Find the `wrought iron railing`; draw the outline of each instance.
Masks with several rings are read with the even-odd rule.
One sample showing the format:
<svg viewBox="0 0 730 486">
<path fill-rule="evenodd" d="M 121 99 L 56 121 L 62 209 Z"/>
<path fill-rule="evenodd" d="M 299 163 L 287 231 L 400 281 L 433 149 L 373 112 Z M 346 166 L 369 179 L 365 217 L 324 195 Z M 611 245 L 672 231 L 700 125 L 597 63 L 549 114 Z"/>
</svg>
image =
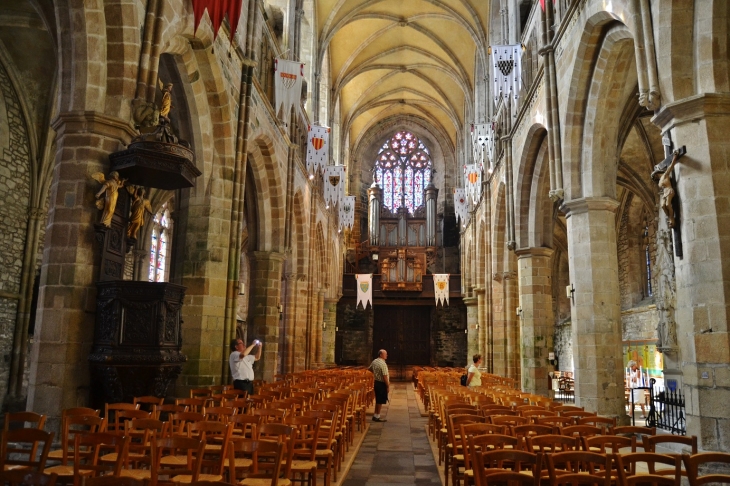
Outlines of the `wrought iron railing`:
<svg viewBox="0 0 730 486">
<path fill-rule="evenodd" d="M 647 419 L 647 426 L 654 426 L 678 435 L 686 435 L 685 397 L 679 389 L 674 390 L 664 388 L 659 390 L 655 387 L 656 379 L 650 379 L 651 386 L 648 387 L 650 395 L 650 410 Z"/>
</svg>

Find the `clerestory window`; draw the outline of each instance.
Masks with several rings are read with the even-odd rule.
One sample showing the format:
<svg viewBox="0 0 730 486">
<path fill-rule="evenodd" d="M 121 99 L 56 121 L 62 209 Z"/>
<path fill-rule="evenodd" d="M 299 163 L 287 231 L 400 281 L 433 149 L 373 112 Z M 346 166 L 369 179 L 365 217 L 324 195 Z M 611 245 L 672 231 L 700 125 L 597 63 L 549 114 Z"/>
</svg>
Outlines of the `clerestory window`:
<svg viewBox="0 0 730 486">
<path fill-rule="evenodd" d="M 154 217 L 151 238 L 150 255 L 149 278 L 149 282 L 163 282 L 167 281 L 168 271 L 168 258 L 171 246 L 171 233 L 172 225 L 169 208 L 166 202 L 160 209 Z"/>
<path fill-rule="evenodd" d="M 375 164 L 374 176 L 383 193 L 383 205 L 393 213 L 404 204 L 411 214 L 425 203 L 423 191 L 431 180 L 432 170 L 432 162 L 429 150 L 417 136 L 407 131 L 400 131 L 384 144 L 379 151 Z"/>
</svg>

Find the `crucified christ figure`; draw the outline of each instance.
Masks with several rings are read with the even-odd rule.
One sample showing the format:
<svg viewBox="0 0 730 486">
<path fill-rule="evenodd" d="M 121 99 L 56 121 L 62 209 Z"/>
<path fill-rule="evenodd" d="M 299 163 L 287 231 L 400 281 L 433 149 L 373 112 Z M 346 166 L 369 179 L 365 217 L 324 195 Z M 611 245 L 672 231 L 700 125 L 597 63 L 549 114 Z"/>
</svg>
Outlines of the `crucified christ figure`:
<svg viewBox="0 0 730 486">
<path fill-rule="evenodd" d="M 658 185 L 662 192 L 660 199 L 661 206 L 667 217 L 668 227 L 673 228 L 675 224 L 674 209 L 673 211 L 672 203 L 675 193 L 671 181 L 671 177 L 674 166 L 678 160 L 679 156 L 679 151 L 673 151 L 673 158 L 670 164 L 658 180 Z"/>
</svg>

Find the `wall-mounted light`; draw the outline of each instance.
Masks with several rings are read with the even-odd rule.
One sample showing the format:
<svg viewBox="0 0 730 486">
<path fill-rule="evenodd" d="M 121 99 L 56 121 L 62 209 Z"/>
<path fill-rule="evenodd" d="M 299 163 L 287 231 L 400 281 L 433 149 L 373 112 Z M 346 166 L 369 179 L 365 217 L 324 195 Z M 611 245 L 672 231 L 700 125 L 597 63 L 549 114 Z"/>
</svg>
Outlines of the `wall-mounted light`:
<svg viewBox="0 0 730 486">
<path fill-rule="evenodd" d="M 282 314 L 283 312 L 283 306 L 279 303 L 277 303 L 277 310 L 279 314 Z"/>
<path fill-rule="evenodd" d="M 479 330 L 480 327 L 479 324 L 476 324 L 475 329 L 478 330 Z"/>
<path fill-rule="evenodd" d="M 574 286 L 571 282 L 570 284 L 566 286 L 566 295 L 568 299 L 571 299 L 575 290 Z"/>
<path fill-rule="evenodd" d="M 245 295 L 245 283 L 240 283 L 239 286 L 239 295 Z"/>
<path fill-rule="evenodd" d="M 518 306 L 516 309 L 516 315 L 519 317 L 521 317 L 523 311 L 521 306 Z"/>
<path fill-rule="evenodd" d="M 322 324 L 322 329 L 325 330 L 326 330 L 326 323 L 324 320 Z"/>
<path fill-rule="evenodd" d="M 373 261 L 376 262 L 378 261 L 379 257 L 378 253 L 373 253 L 372 258 Z"/>
<path fill-rule="evenodd" d="M 314 174 L 310 174 L 309 176 L 309 180 L 313 180 L 314 178 Z"/>
</svg>

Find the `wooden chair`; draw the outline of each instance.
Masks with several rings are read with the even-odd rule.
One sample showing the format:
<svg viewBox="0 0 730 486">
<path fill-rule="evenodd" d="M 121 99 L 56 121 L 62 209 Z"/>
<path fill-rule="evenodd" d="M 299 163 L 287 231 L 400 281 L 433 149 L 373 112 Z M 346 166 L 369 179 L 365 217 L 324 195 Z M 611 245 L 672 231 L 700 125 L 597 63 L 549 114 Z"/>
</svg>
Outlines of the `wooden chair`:
<svg viewBox="0 0 730 486">
<path fill-rule="evenodd" d="M 612 456 L 603 454 L 581 451 L 567 451 L 547 454 L 548 468 L 551 486 L 556 486 L 564 484 L 569 485 L 595 484 L 601 486 L 611 486 Z"/>
<path fill-rule="evenodd" d="M 235 414 L 230 421 L 233 429 L 232 434 L 232 438 L 244 438 L 256 440 L 258 439 L 258 428 L 262 422 L 262 418 L 259 416 Z"/>
<path fill-rule="evenodd" d="M 188 412 L 204 413 L 204 410 L 206 402 L 205 398 L 181 398 L 175 400 L 175 405 L 183 405 L 188 407 Z"/>
<path fill-rule="evenodd" d="M 8 471 L 0 471 L 0 484 L 7 486 L 55 486 L 57 479 L 57 475 L 53 474 L 46 474 L 41 472 L 25 470 L 10 470 Z"/>
<path fill-rule="evenodd" d="M 698 453 L 698 442 L 696 436 L 655 435 L 653 436 L 643 436 L 642 441 L 645 452 L 653 452 L 667 454 L 671 453 L 676 454 L 681 453 L 688 453 L 693 455 Z M 678 448 L 686 449 L 681 451 L 675 450 Z"/>
<path fill-rule="evenodd" d="M 520 425 L 526 425 L 530 423 L 530 419 L 525 417 L 520 416 L 502 415 L 492 416 L 490 418 L 492 424 L 497 425 L 503 425 L 507 426 L 512 427 Z"/>
<path fill-rule="evenodd" d="M 581 418 L 590 417 L 594 417 L 598 414 L 594 412 L 590 412 L 582 410 L 566 410 L 559 412 L 560 416 L 573 417 L 576 421 Z"/>
<path fill-rule="evenodd" d="M 124 433 L 124 422 L 126 419 L 137 418 L 141 417 L 130 416 L 120 417 L 120 412 L 129 411 L 139 411 L 139 404 L 121 403 L 107 403 L 105 406 L 106 432 L 122 434 Z"/>
<path fill-rule="evenodd" d="M 60 435 L 61 448 L 51 451 L 48 456 L 48 459 L 61 461 L 65 464 L 64 454 L 67 454 L 69 449 L 72 449 L 74 444 L 74 439 L 73 435 L 69 436 L 66 421 L 67 417 L 88 415 L 90 416 L 99 417 L 100 411 L 98 410 L 85 407 L 74 407 L 76 408 L 65 409 L 62 411 L 61 420 L 61 437 Z"/>
<path fill-rule="evenodd" d="M 153 413 L 155 412 L 155 408 L 164 405 L 164 397 L 162 398 L 157 397 L 153 396 L 143 396 L 139 397 L 133 397 L 133 405 L 138 405 L 138 409 L 147 411 Z M 157 416 L 152 418 L 158 418 Z"/>
<path fill-rule="evenodd" d="M 188 411 L 188 407 L 184 405 L 167 404 L 163 404 L 158 406 L 153 404 L 152 416 L 156 419 L 164 421 L 169 421 L 169 415 L 173 413 L 179 413 Z"/>
<path fill-rule="evenodd" d="M 291 468 L 292 480 L 299 476 L 301 483 L 305 483 L 310 486 L 316 486 L 317 480 L 317 467 L 318 465 L 316 457 L 317 446 L 319 439 L 321 420 L 315 417 L 307 417 L 300 416 L 287 418 L 287 424 L 296 428 L 293 444 L 293 455 Z"/>
<path fill-rule="evenodd" d="M 615 435 L 630 437 L 634 437 L 636 440 L 636 447 L 646 451 L 642 439 L 643 436 L 652 436 L 656 435 L 656 427 L 627 426 L 616 426 L 608 433 Z"/>
<path fill-rule="evenodd" d="M 209 388 L 198 388 L 196 389 L 191 389 L 189 393 L 189 398 L 198 399 L 202 398 L 205 399 L 209 397 L 213 394 L 213 391 Z"/>
<path fill-rule="evenodd" d="M 658 476 L 671 480 L 671 486 L 680 486 L 682 477 L 681 457 L 677 455 L 666 455 L 653 453 L 639 452 L 641 453 L 620 454 L 616 456 L 617 466 L 619 477 L 619 484 L 627 484 L 627 480 L 633 476 L 638 476 L 650 480 L 655 479 L 651 476 Z M 640 464 L 645 465 L 648 473 L 637 467 Z M 668 467 L 656 467 L 659 465 Z M 638 481 L 643 484 L 645 481 Z M 655 481 L 647 481 L 652 483 Z M 661 480 L 658 484 L 662 484 Z"/>
<path fill-rule="evenodd" d="M 170 424 L 169 429 L 170 435 L 187 436 L 187 424 L 197 422 L 204 421 L 205 417 L 202 413 L 192 412 L 182 412 L 170 414 L 169 419 Z"/>
<path fill-rule="evenodd" d="M 127 458 L 129 443 L 129 437 L 105 432 L 77 434 L 75 440 L 76 459 L 73 464 L 73 481 L 75 486 L 82 484 L 82 478 L 108 475 L 119 477 L 123 466 L 127 463 Z M 116 460 L 112 462 L 99 460 L 106 454 L 114 454 Z"/>
<path fill-rule="evenodd" d="M 204 414 L 206 421 L 216 421 L 226 423 L 228 423 L 231 419 L 236 413 L 236 409 L 232 407 L 216 406 L 211 407 L 206 407 Z"/>
<path fill-rule="evenodd" d="M 448 415 L 448 426 L 447 430 L 448 438 L 444 447 L 444 476 L 448 485 L 449 481 L 449 475 L 451 472 L 454 484 L 464 478 L 459 474 L 460 468 L 464 467 L 464 451 L 462 447 L 462 442 L 459 434 L 461 425 L 475 423 L 485 423 L 486 418 L 480 415 L 460 414 Z"/>
<path fill-rule="evenodd" d="M 490 483 L 496 482 L 496 478 L 491 478 L 490 474 L 500 474 L 505 472 L 520 473 L 531 480 L 533 485 L 538 485 L 540 476 L 542 455 L 532 453 L 526 451 L 501 449 L 503 450 L 489 450 L 485 451 L 475 450 L 471 450 L 472 461 L 474 468 L 474 482 L 476 486 L 485 486 Z M 488 476 L 492 479 L 487 480 Z"/>
<path fill-rule="evenodd" d="M 334 427 L 331 426 L 335 419 L 336 413 L 324 410 L 311 410 L 303 412 L 303 416 L 320 418 L 320 434 L 315 455 L 318 471 L 322 471 L 324 475 L 325 486 L 330 486 L 331 476 L 336 482 L 337 474 L 335 460 L 337 443 L 334 437 Z"/>
<path fill-rule="evenodd" d="M 606 434 L 610 433 L 610 430 L 616 427 L 616 417 L 605 417 L 596 415 L 594 416 L 579 418 L 576 425 L 590 425 L 602 428 L 602 433 Z"/>
<path fill-rule="evenodd" d="M 151 442 L 159 438 L 163 438 L 168 436 L 170 423 L 150 418 L 143 419 L 134 419 L 126 421 L 125 435 L 130 441 L 127 454 L 128 462 L 132 463 L 135 468 L 142 464 L 151 465 Z M 117 459 L 115 453 L 102 456 L 101 461 L 114 461 Z"/>
<path fill-rule="evenodd" d="M 474 483 L 473 474 L 473 462 L 471 456 L 468 440 L 469 436 L 475 436 L 487 434 L 494 434 L 505 435 L 507 432 L 507 427 L 484 423 L 467 423 L 460 425 L 459 435 L 461 439 L 463 455 L 464 469 L 464 473 L 463 477 L 465 486 Z"/>
<path fill-rule="evenodd" d="M 238 485 L 257 486 L 288 486 L 292 482 L 287 478 L 281 478 L 281 466 L 284 461 L 284 444 L 278 442 L 244 439 L 234 441 L 229 449 L 229 478 L 237 478 L 237 472 L 235 466 L 237 454 L 247 455 L 251 459 L 250 474 Z"/>
<path fill-rule="evenodd" d="M 149 486 L 157 486 L 161 477 L 171 478 L 172 483 L 178 482 L 189 477 L 189 482 L 198 481 L 205 447 L 205 440 L 199 440 L 194 438 L 180 437 L 169 437 L 171 438 L 157 439 L 153 444 L 153 457 L 151 469 L 149 471 Z M 171 457 L 186 457 L 185 464 L 164 464 L 161 460 L 164 456 Z"/>
<path fill-rule="evenodd" d="M 580 441 L 578 437 L 553 434 L 547 434 L 549 435 L 529 436 L 525 438 L 527 451 L 546 454 L 568 451 L 580 451 Z"/>
<path fill-rule="evenodd" d="M 549 425 L 555 427 L 565 427 L 572 426 L 576 423 L 572 417 L 556 416 L 545 416 L 543 417 L 539 417 L 535 419 L 535 423 L 541 425 Z"/>
<path fill-rule="evenodd" d="M 296 437 L 296 429 L 291 426 L 283 424 L 263 423 L 259 429 L 259 441 L 275 441 L 284 445 L 284 457 L 282 460 L 282 468 L 280 472 L 281 478 L 277 481 L 280 486 L 290 479 L 294 448 L 294 441 Z"/>
<path fill-rule="evenodd" d="M 566 435 L 576 437 L 590 437 L 602 434 L 603 433 L 603 429 L 599 427 L 588 425 L 572 425 L 574 426 L 561 427 L 559 430 L 561 435 Z"/>
<path fill-rule="evenodd" d="M 73 465 L 79 452 L 75 448 L 76 436 L 85 433 L 105 432 L 106 420 L 94 415 L 72 415 L 65 418 L 63 436 L 67 438 L 61 442 L 64 443 L 71 441 L 71 447 L 63 448 L 62 453 L 61 464 L 44 469 L 44 472 L 48 474 L 55 473 L 63 480 L 73 477 Z"/>
<path fill-rule="evenodd" d="M 87 478 L 85 482 L 85 486 L 144 486 L 144 482 L 130 477 L 99 476 L 94 478 Z"/>
<path fill-rule="evenodd" d="M 200 439 L 206 443 L 203 456 L 200 460 L 200 473 L 198 479 L 210 481 L 221 481 L 223 477 L 224 462 L 227 456 L 227 448 L 229 445 L 232 432 L 232 425 L 220 422 L 212 421 L 201 421 L 187 424 L 188 437 Z M 177 480 L 178 482 L 185 483 L 192 482 L 193 478 L 186 475 Z"/>
<path fill-rule="evenodd" d="M 0 441 L 0 471 L 4 471 L 16 469 L 20 469 L 43 473 L 54 435 L 53 433 L 33 428 L 22 428 L 20 429 L 2 431 L 2 437 Z M 40 445 L 40 455 L 36 454 Z M 15 444 L 11 448 L 9 444 Z"/>
<path fill-rule="evenodd" d="M 19 412 L 5 413 L 4 430 L 7 431 L 12 429 L 25 428 L 33 428 L 43 430 L 47 416 L 32 412 L 24 411 Z"/>
<path fill-rule="evenodd" d="M 682 457 L 687 473 L 688 480 L 690 486 L 698 486 L 710 483 L 719 483 L 730 484 L 730 474 L 715 473 L 711 472 L 707 474 L 700 474 L 700 468 L 705 467 L 709 464 L 722 464 L 726 470 L 730 464 L 730 453 L 714 452 L 706 452 L 691 455 L 683 454 Z"/>
<path fill-rule="evenodd" d="M 618 454 L 624 452 L 636 452 L 636 442 L 635 437 L 630 437 L 611 435 L 598 435 L 590 437 L 581 437 L 583 448 L 586 451 L 610 454 Z M 630 449 L 630 451 L 621 451 L 621 449 Z"/>
</svg>

